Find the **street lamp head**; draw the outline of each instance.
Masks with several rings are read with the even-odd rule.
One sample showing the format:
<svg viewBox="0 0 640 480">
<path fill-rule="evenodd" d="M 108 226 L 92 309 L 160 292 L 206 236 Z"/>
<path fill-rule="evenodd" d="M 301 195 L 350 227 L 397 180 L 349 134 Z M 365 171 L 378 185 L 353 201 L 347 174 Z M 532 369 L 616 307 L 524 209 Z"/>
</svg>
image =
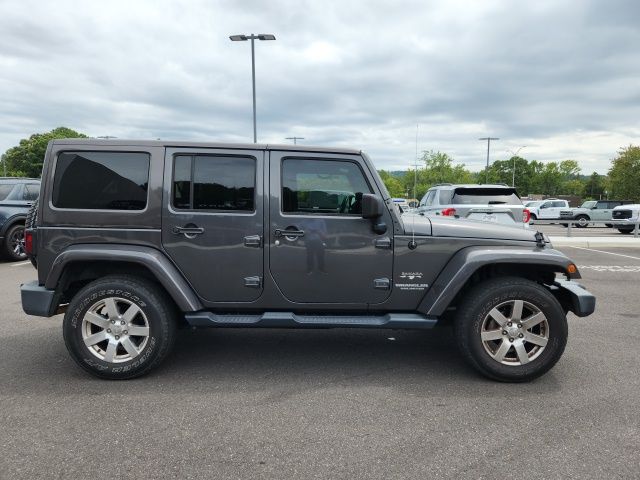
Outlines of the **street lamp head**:
<svg viewBox="0 0 640 480">
<path fill-rule="evenodd" d="M 247 41 L 248 39 L 246 35 L 232 35 L 229 37 L 231 41 Z"/>
<path fill-rule="evenodd" d="M 276 40 L 276 39 L 275 35 L 271 34 L 258 34 L 257 37 L 260 40 Z"/>
</svg>

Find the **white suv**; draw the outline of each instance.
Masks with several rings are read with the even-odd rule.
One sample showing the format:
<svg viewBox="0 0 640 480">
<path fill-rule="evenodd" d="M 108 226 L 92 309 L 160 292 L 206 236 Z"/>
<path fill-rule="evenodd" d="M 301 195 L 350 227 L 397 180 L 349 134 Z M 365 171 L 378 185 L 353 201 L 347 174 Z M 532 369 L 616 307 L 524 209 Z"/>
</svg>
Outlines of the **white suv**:
<svg viewBox="0 0 640 480">
<path fill-rule="evenodd" d="M 487 185 L 469 184 L 465 185 L 439 184 L 429 189 L 420 202 L 417 212 L 422 215 L 435 215 L 452 216 L 481 221 L 517 226 L 528 225 L 529 221 L 529 211 L 525 209 L 515 189 L 505 185 Z"/>
</svg>

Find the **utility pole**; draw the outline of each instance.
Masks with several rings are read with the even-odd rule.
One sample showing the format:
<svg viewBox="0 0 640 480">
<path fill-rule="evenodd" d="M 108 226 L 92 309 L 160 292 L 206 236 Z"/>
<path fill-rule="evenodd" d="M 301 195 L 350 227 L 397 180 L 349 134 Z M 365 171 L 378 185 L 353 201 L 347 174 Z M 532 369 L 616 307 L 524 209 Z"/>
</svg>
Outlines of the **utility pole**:
<svg viewBox="0 0 640 480">
<path fill-rule="evenodd" d="M 526 145 L 518 148 L 515 152 L 512 150 L 508 150 L 506 151 L 512 154 L 513 163 L 512 180 L 512 187 L 515 187 L 515 178 L 516 158 L 520 150 L 521 150 L 527 147 Z"/>
<path fill-rule="evenodd" d="M 297 140 L 306 138 L 304 137 L 298 137 L 295 136 L 291 137 L 286 137 L 287 140 L 293 140 L 294 145 L 298 144 L 297 143 Z"/>
<path fill-rule="evenodd" d="M 229 37 L 231 41 L 251 41 L 251 53 L 252 75 L 252 86 L 253 108 L 253 133 L 254 143 L 257 143 L 257 132 L 256 109 L 255 63 L 254 40 L 259 40 L 263 41 L 267 40 L 276 40 L 276 37 L 272 34 L 252 34 L 248 35 L 232 35 Z"/>
<path fill-rule="evenodd" d="M 499 138 L 495 137 L 482 137 L 484 138 L 480 138 L 477 140 L 483 141 L 487 140 L 487 155 L 486 168 L 485 183 L 489 184 L 488 183 L 489 170 L 490 148 L 490 144 L 492 140 L 499 140 Z"/>
</svg>

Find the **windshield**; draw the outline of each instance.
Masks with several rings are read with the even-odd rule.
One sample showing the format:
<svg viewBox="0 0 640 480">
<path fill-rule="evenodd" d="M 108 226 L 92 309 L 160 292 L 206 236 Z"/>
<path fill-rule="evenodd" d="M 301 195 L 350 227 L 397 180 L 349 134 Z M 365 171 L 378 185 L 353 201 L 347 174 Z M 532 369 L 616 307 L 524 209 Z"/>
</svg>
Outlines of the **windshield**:
<svg viewBox="0 0 640 480">
<path fill-rule="evenodd" d="M 0 201 L 6 199 L 12 191 L 15 186 L 15 184 L 0 184 Z"/>
<path fill-rule="evenodd" d="M 504 204 L 511 205 L 521 205 L 522 203 L 515 189 L 511 188 L 456 188 L 452 200 L 451 204 L 473 204 L 496 205 Z"/>
<path fill-rule="evenodd" d="M 585 201 L 581 206 L 581 208 L 584 208 L 589 209 L 595 206 L 597 202 L 595 201 Z"/>
</svg>

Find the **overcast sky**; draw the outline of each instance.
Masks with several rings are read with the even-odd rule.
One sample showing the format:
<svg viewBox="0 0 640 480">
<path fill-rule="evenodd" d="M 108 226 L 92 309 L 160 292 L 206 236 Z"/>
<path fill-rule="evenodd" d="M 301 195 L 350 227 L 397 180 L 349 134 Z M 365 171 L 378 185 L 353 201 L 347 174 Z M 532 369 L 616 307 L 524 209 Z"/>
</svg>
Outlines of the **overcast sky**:
<svg viewBox="0 0 640 480">
<path fill-rule="evenodd" d="M 418 123 L 418 150 L 441 150 L 473 170 L 481 170 L 486 158 L 486 144 L 476 139 L 487 136 L 500 137 L 491 150 L 492 160 L 510 157 L 506 151 L 524 146 L 522 157 L 546 161 L 577 159 L 584 173 L 605 172 L 620 146 L 640 143 L 640 8 L 638 0 L 466 1 L 251 1 L 65 1 L 0 0 L 0 153 L 30 134 L 64 125 L 92 136 L 252 142 L 251 70 L 249 42 L 230 42 L 227 35 L 242 33 L 274 33 L 277 41 L 256 43 L 258 142 L 286 143 L 285 137 L 305 137 L 300 144 L 349 146 L 366 150 L 380 169 L 404 169 L 414 161 Z"/>
</svg>

